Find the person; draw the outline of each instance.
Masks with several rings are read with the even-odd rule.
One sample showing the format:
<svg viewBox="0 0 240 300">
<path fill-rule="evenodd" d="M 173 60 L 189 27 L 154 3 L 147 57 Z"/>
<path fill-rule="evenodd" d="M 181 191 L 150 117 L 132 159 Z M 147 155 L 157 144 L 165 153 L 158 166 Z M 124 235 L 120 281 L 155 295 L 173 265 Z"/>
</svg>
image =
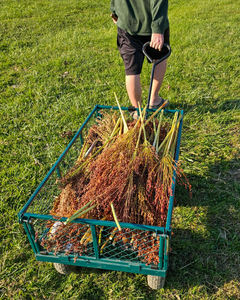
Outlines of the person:
<svg viewBox="0 0 240 300">
<path fill-rule="evenodd" d="M 169 31 L 168 8 L 168 0 L 111 0 L 110 9 L 113 22 L 118 26 L 117 39 L 117 45 L 125 67 L 125 80 L 127 92 L 132 105 L 136 108 L 138 107 L 138 101 L 141 105 L 141 97 L 142 91 L 141 87 L 140 76 L 144 59 L 144 55 L 142 51 L 142 47 L 146 42 L 150 42 L 150 46 L 148 52 L 152 59 L 159 59 L 163 53 L 162 48 L 164 43 L 169 44 Z M 169 103 L 168 101 L 163 99 L 158 95 L 163 81 L 167 66 L 167 59 L 157 65 L 155 69 L 149 106 L 149 108 L 157 109 L 159 107 L 165 102 L 165 107 L 167 107 Z"/>
</svg>

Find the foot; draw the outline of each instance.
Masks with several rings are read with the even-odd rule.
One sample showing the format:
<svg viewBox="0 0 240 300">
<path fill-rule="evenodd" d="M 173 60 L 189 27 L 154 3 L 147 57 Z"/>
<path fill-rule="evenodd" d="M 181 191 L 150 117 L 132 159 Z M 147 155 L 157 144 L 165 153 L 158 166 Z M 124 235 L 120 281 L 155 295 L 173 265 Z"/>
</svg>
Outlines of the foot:
<svg viewBox="0 0 240 300">
<path fill-rule="evenodd" d="M 164 98 L 159 97 L 160 101 L 158 104 L 149 105 L 149 109 L 157 109 L 164 104 L 165 104 L 164 107 L 164 109 L 168 107 L 169 103 L 169 101 L 167 100 L 162 99 Z"/>
<path fill-rule="evenodd" d="M 134 112 L 130 112 L 131 117 L 132 115 L 133 120 L 138 120 L 139 116 L 138 117 L 138 112 L 136 111 L 132 111 Z"/>
</svg>

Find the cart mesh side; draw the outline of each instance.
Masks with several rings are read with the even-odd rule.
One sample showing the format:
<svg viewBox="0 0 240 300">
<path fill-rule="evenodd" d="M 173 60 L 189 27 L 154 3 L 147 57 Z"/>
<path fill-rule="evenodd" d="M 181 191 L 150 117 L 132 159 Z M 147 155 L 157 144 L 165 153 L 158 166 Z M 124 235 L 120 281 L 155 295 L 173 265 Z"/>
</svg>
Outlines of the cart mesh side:
<svg viewBox="0 0 240 300">
<path fill-rule="evenodd" d="M 66 174 L 75 163 L 78 157 L 89 129 L 98 119 L 102 109 L 110 110 L 110 107 L 96 106 L 82 126 L 54 165 L 18 215 L 20 223 L 24 225 L 25 230 L 38 260 L 43 260 L 53 262 L 62 262 L 68 264 L 75 264 L 85 266 L 118 270 L 149 274 L 157 274 L 160 276 L 164 276 L 167 266 L 169 243 L 171 232 L 170 228 L 148 226 L 141 224 L 133 224 L 121 223 L 122 231 L 117 230 L 115 222 L 105 221 L 78 219 L 71 223 L 65 225 L 66 218 L 59 216 L 55 216 L 51 214 L 55 200 L 60 194 L 59 179 Z M 169 210 L 167 224 L 171 222 L 171 212 Z M 166 115 L 171 119 L 175 110 Z M 173 204 L 174 190 L 170 200 Z M 154 264 L 156 268 L 151 268 Z"/>
</svg>

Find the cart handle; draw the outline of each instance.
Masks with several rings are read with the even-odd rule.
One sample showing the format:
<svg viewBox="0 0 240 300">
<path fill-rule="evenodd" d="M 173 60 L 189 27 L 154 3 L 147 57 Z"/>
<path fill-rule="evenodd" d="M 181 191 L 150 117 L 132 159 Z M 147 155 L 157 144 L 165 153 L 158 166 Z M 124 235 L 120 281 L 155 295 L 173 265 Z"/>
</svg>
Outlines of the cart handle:
<svg viewBox="0 0 240 300">
<path fill-rule="evenodd" d="M 165 46 L 168 50 L 168 53 L 164 56 L 161 59 L 157 60 L 152 59 L 146 51 L 147 46 L 151 45 L 150 44 L 150 42 L 147 42 L 143 45 L 142 50 L 144 54 L 148 59 L 151 63 L 153 63 L 151 74 L 151 78 L 150 82 L 148 98 L 147 103 L 147 109 L 149 108 L 150 98 L 151 97 L 152 85 L 154 75 L 155 67 L 160 63 L 170 56 L 171 52 L 171 48 L 168 44 L 164 43 L 163 46 L 164 48 Z M 146 113 L 146 118 L 147 116 L 147 111 Z"/>
<path fill-rule="evenodd" d="M 152 58 L 150 56 L 147 52 L 146 49 L 150 44 L 150 42 L 147 42 L 143 45 L 142 50 L 144 54 L 152 64 L 153 62 L 155 66 L 156 65 L 160 63 L 170 56 L 171 52 L 171 48 L 170 45 L 169 45 L 165 43 L 164 42 L 163 47 L 166 47 L 168 49 L 168 53 L 160 59 L 159 60 L 155 60 Z"/>
</svg>

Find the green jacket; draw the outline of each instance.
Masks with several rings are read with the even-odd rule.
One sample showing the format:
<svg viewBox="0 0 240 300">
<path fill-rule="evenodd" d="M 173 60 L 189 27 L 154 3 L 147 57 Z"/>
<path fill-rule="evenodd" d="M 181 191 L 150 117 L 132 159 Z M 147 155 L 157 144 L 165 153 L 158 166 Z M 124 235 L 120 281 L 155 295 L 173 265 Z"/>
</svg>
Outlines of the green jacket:
<svg viewBox="0 0 240 300">
<path fill-rule="evenodd" d="M 118 16 L 117 26 L 126 31 L 132 35 L 150 35 L 153 33 L 161 33 L 163 34 L 165 30 L 169 25 L 167 14 L 168 14 L 168 0 L 111 0 L 110 10 Z"/>
</svg>

